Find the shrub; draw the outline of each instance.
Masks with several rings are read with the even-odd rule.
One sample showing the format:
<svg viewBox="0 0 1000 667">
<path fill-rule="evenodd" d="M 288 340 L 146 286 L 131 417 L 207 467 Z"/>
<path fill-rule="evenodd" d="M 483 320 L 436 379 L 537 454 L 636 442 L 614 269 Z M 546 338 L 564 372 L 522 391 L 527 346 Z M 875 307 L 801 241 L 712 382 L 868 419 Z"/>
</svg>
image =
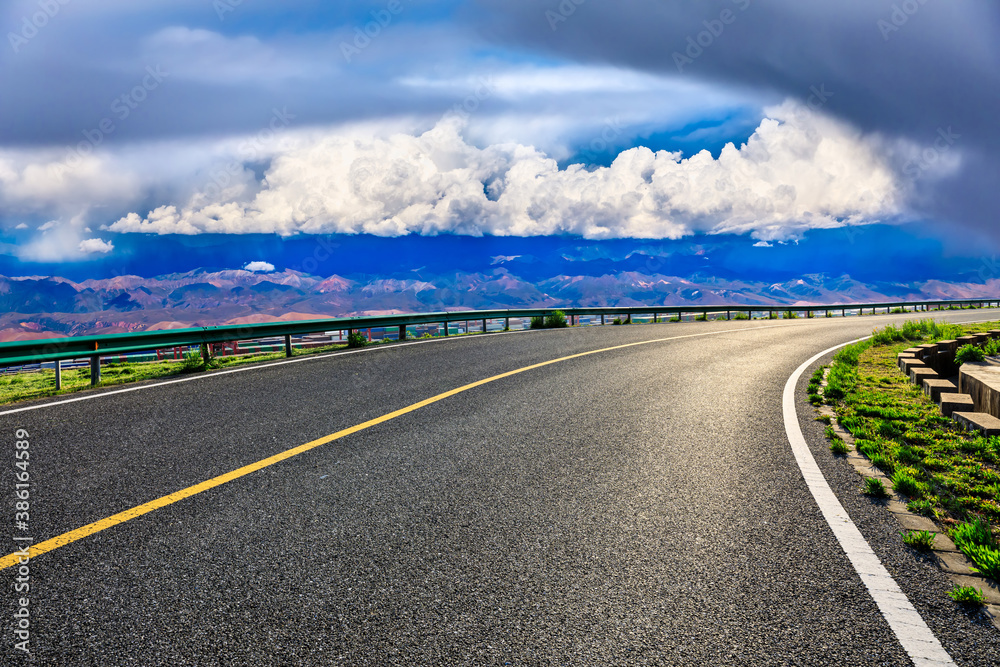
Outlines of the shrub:
<svg viewBox="0 0 1000 667">
<path fill-rule="evenodd" d="M 880 452 L 871 457 L 871 462 L 874 467 L 880 470 L 887 475 L 893 476 L 895 469 L 895 464 L 891 458 Z"/>
<path fill-rule="evenodd" d="M 695 318 L 695 321 L 707 321 L 707 313 L 702 313 Z"/>
<path fill-rule="evenodd" d="M 888 345 L 905 340 L 904 334 L 901 330 L 890 324 L 882 329 L 875 329 L 870 340 L 874 345 L 881 346 Z"/>
<path fill-rule="evenodd" d="M 964 604 L 978 606 L 984 604 L 986 600 L 985 596 L 981 589 L 977 589 L 970 586 L 961 586 L 956 584 L 952 590 L 947 594 L 955 601 Z"/>
<path fill-rule="evenodd" d="M 973 521 L 961 524 L 949 531 L 951 537 L 960 550 L 965 551 L 963 545 L 974 545 L 995 547 L 996 543 L 992 535 L 992 531 L 988 522 L 980 518 L 975 518 Z"/>
<path fill-rule="evenodd" d="M 908 511 L 930 518 L 936 518 L 936 513 L 930 502 L 924 499 L 917 499 L 915 500 L 910 500 L 906 506 Z"/>
<path fill-rule="evenodd" d="M 530 325 L 530 329 L 540 329 L 544 328 L 545 324 L 545 320 L 544 316 L 535 316 L 531 318 Z M 615 324 L 619 323 L 616 318 Z"/>
<path fill-rule="evenodd" d="M 902 314 L 908 312 L 904 308 L 900 307 L 898 307 L 893 309 L 889 312 L 892 314 Z"/>
<path fill-rule="evenodd" d="M 733 317 L 734 320 L 749 320 L 750 318 L 748 314 L 744 312 L 737 312 Z"/>
<path fill-rule="evenodd" d="M 955 363 L 960 366 L 966 363 L 973 362 L 980 362 L 984 360 L 985 354 L 981 348 L 967 344 L 958 349 L 955 356 Z"/>
<path fill-rule="evenodd" d="M 617 318 L 617 317 L 613 320 L 612 324 L 615 325 L 622 325 L 623 322 L 622 322 L 621 318 Z"/>
<path fill-rule="evenodd" d="M 791 310 L 787 310 L 784 314 L 784 319 L 797 319 L 798 315 L 794 312 Z"/>
<path fill-rule="evenodd" d="M 903 495 L 913 498 L 917 498 L 923 495 L 920 485 L 913 476 L 901 470 L 896 470 L 892 475 L 893 487 L 894 491 Z"/>
<path fill-rule="evenodd" d="M 365 346 L 368 342 L 366 337 L 358 330 L 352 330 L 348 332 L 347 343 L 347 348 L 360 348 Z"/>
<path fill-rule="evenodd" d="M 986 545 L 969 545 L 962 551 L 975 563 L 976 567 L 971 569 L 991 578 L 1000 583 L 1000 550 Z"/>
<path fill-rule="evenodd" d="M 195 352 L 184 353 L 184 359 L 182 367 L 185 370 L 194 370 L 199 368 L 204 364 L 200 353 Z"/>
<path fill-rule="evenodd" d="M 982 348 L 986 356 L 997 356 L 1000 352 L 1000 339 L 989 339 Z"/>
<path fill-rule="evenodd" d="M 919 531 L 910 531 L 902 533 L 904 543 L 909 546 L 920 551 L 929 551 L 933 548 L 934 534 L 926 530 Z"/>
<path fill-rule="evenodd" d="M 846 455 L 849 451 L 849 447 L 839 438 L 831 442 L 830 447 L 831 452 L 835 455 Z"/>
<path fill-rule="evenodd" d="M 544 324 L 545 328 L 564 328 L 568 326 L 568 324 L 565 313 L 559 309 L 548 314 L 544 319 Z"/>
<path fill-rule="evenodd" d="M 865 479 L 862 489 L 863 493 L 874 498 L 885 498 L 890 497 L 884 485 L 880 479 L 872 477 L 869 477 Z"/>
</svg>

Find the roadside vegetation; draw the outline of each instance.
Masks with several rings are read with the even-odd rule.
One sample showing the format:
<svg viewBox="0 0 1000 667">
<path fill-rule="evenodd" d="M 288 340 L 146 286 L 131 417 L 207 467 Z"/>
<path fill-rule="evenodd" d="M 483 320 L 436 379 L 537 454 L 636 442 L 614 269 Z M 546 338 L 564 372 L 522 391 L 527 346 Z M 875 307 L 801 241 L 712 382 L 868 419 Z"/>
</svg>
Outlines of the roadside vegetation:
<svg viewBox="0 0 1000 667">
<path fill-rule="evenodd" d="M 243 365 L 284 358 L 284 353 L 271 353 L 211 358 L 207 364 L 198 353 L 186 355 L 183 360 L 167 360 L 151 362 L 128 362 L 103 364 L 101 370 L 101 386 L 112 386 L 145 380 L 158 379 Z M 0 404 L 28 399 L 45 397 L 69 393 L 90 387 L 90 367 L 62 370 L 62 390 L 57 392 L 54 388 L 54 370 L 47 369 L 34 372 L 23 372 L 0 375 Z M 340 345 L 308 351 L 314 353 L 344 347 Z"/>
<path fill-rule="evenodd" d="M 967 333 L 998 328 L 998 322 L 957 326 L 924 319 L 876 330 L 870 339 L 843 348 L 835 355 L 823 394 L 824 400 L 833 407 L 840 425 L 855 437 L 855 448 L 891 480 L 892 489 L 905 499 L 909 511 L 935 519 L 948 528 L 955 545 L 975 563 L 982 574 L 1000 582 L 1000 552 L 992 526 L 1000 525 L 1000 437 L 985 437 L 967 432 L 950 419 L 941 415 L 937 406 L 897 368 L 897 353 L 918 344 L 956 338 Z M 862 492 L 875 497 L 886 492 L 881 480 L 866 477 Z M 915 548 L 929 546 L 929 536 L 908 532 L 903 540 Z M 968 346 L 976 351 L 961 355 L 966 361 L 977 359 L 985 350 Z M 966 602 L 976 598 L 971 592 L 955 593 Z M 996 352 L 998 343 L 984 353 Z"/>
</svg>

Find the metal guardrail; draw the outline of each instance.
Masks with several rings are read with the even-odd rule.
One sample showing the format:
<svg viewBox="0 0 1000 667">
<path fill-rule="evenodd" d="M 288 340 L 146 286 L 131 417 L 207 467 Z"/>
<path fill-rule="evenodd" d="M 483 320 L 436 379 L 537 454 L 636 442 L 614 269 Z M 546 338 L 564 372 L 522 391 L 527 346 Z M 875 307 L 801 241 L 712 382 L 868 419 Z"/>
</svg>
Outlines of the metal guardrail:
<svg viewBox="0 0 1000 667">
<path fill-rule="evenodd" d="M 444 323 L 444 333 L 448 336 L 448 322 L 503 320 L 507 329 L 511 318 L 527 318 L 545 316 L 557 310 L 574 319 L 580 316 L 601 316 L 602 325 L 607 316 L 626 316 L 628 321 L 636 315 L 652 316 L 655 320 L 662 316 L 702 315 L 726 313 L 728 320 L 735 313 L 775 315 L 782 312 L 805 313 L 808 318 L 819 312 L 864 313 L 903 308 L 917 311 L 956 306 L 973 306 L 1000 305 L 1000 300 L 966 299 L 961 300 L 917 301 L 878 303 L 782 306 L 772 305 L 703 305 L 522 309 L 455 311 L 262 323 L 58 338 L 0 343 L 0 367 L 88 357 L 92 360 L 92 380 L 99 381 L 99 356 L 152 350 L 187 345 L 198 345 L 265 338 L 284 337 L 286 355 L 292 356 L 291 336 L 330 331 L 349 331 L 373 328 L 399 328 L 402 335 L 406 326 L 435 323 Z M 56 364 L 57 378 L 60 364 Z"/>
</svg>

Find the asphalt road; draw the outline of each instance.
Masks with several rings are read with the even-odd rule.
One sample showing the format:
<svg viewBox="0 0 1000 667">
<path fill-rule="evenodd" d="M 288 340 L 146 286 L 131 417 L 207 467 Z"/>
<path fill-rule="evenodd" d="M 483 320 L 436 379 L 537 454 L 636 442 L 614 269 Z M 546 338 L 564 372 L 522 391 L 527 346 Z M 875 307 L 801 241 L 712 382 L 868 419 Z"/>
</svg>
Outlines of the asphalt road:
<svg viewBox="0 0 1000 667">
<path fill-rule="evenodd" d="M 782 422 L 781 389 L 796 367 L 815 353 L 902 317 L 613 326 L 469 337 L 332 356 L 0 416 L 7 470 L 14 470 L 14 429 L 30 432 L 31 536 L 40 541 L 473 381 L 554 358 L 631 342 L 689 336 L 567 360 L 478 386 L 30 560 L 31 659 L 15 650 L 11 614 L 0 642 L 2 664 L 131 665 L 417 665 L 706 665 L 909 665 L 909 660 L 824 521 L 793 459 Z M 831 458 L 800 386 L 801 424 L 825 475 L 865 537 L 958 665 L 1000 665 L 1000 632 L 982 618 L 964 614 L 943 594 L 951 585 L 933 566 L 903 547 L 890 517 L 858 494 L 859 479 L 846 463 Z M 944 316 L 954 320 L 1000 318 L 998 311 L 964 311 Z"/>
</svg>

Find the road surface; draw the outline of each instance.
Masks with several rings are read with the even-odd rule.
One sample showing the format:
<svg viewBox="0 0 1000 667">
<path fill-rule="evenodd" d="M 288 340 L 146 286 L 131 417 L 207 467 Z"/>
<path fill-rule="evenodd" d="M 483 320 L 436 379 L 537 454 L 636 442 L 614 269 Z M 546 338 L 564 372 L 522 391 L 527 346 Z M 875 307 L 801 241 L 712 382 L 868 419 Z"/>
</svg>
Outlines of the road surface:
<svg viewBox="0 0 1000 667">
<path fill-rule="evenodd" d="M 905 316 L 613 326 L 456 338 L 340 354 L 122 392 L 98 389 L 96 398 L 0 415 L 7 469 L 14 470 L 15 429 L 30 434 L 31 526 L 10 536 L 30 534 L 37 543 L 476 381 L 566 356 L 636 343 L 533 368 L 449 395 L 30 559 L 30 659 L 16 649 L 12 616 L 0 647 L 3 664 L 195 665 L 223 664 L 662 665 L 910 665 L 910 660 L 829 528 L 795 464 L 782 418 L 782 391 L 791 373 L 808 357 Z M 1000 632 L 987 622 L 964 615 L 945 595 L 951 584 L 936 568 L 902 546 L 894 520 L 858 493 L 859 478 L 846 463 L 832 459 L 805 397 L 806 373 L 797 390 L 801 427 L 826 479 L 880 559 L 956 665 L 1000 665 Z M 941 315 L 955 321 L 1000 318 L 1000 312 L 976 310 Z M 17 567 L 3 571 L 13 587 Z M 9 587 L 9 610 L 19 606 Z"/>
</svg>

